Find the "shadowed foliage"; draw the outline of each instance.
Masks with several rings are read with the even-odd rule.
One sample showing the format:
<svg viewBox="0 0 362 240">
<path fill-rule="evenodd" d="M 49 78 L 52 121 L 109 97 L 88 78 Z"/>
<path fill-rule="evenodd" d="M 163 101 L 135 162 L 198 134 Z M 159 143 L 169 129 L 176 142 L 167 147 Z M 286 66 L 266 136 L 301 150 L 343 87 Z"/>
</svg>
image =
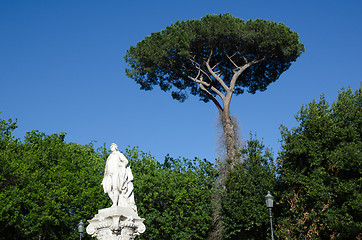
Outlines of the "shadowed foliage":
<svg viewBox="0 0 362 240">
<path fill-rule="evenodd" d="M 319 101 L 314 101 L 300 109 L 296 117 L 300 125 L 290 130 L 282 126 L 282 137 L 283 143 L 280 155 L 280 167 L 279 171 L 280 177 L 278 184 L 281 192 L 279 195 L 280 203 L 276 212 L 279 213 L 277 233 L 281 239 L 361 239 L 362 221 L 362 202 L 361 187 L 362 181 L 362 87 L 354 92 L 350 89 L 340 91 L 338 97 L 330 107 L 323 95 Z"/>
<path fill-rule="evenodd" d="M 265 147 L 262 142 L 258 141 L 256 137 L 250 136 L 250 138 L 242 147 L 241 152 L 243 156 L 243 162 L 239 162 L 228 174 L 225 183 L 225 190 L 222 197 L 222 216 L 224 224 L 224 239 L 232 239 L 237 240 L 241 239 L 256 240 L 262 240 L 267 239 L 269 226 L 269 221 L 268 212 L 265 205 L 264 197 L 268 191 L 273 192 L 275 187 L 276 173 L 276 168 L 273 162 L 273 158 L 271 150 Z"/>
</svg>

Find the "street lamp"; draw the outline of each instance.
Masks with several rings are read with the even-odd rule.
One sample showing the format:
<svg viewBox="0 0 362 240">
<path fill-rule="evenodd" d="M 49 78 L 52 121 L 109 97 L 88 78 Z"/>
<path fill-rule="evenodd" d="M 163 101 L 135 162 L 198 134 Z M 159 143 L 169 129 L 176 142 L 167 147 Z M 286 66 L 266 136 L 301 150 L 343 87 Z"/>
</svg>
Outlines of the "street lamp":
<svg viewBox="0 0 362 240">
<path fill-rule="evenodd" d="M 272 215 L 273 202 L 274 198 L 270 193 L 270 191 L 268 191 L 268 193 L 265 197 L 266 205 L 269 210 L 270 219 L 271 229 L 271 234 L 272 240 L 274 240 L 273 232 Z"/>
<path fill-rule="evenodd" d="M 80 235 L 80 240 L 82 239 L 84 231 L 85 224 L 82 222 L 82 220 L 78 223 L 77 227 L 78 225 L 78 231 Z"/>
</svg>

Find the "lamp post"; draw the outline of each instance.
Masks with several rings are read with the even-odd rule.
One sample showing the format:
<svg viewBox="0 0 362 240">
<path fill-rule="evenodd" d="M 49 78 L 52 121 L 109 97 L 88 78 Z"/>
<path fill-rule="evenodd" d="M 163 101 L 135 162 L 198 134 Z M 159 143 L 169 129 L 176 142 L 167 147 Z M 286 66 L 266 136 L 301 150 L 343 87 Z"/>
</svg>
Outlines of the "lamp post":
<svg viewBox="0 0 362 240">
<path fill-rule="evenodd" d="M 274 240 L 273 232 L 272 215 L 273 202 L 274 198 L 270 193 L 270 191 L 268 191 L 268 193 L 265 197 L 266 205 L 269 210 L 270 219 L 271 229 L 271 236 L 272 240 Z"/>
<path fill-rule="evenodd" d="M 82 220 L 78 223 L 77 227 L 78 225 L 78 231 L 80 235 L 80 240 L 82 240 L 82 238 L 84 231 L 85 224 L 82 222 Z"/>
</svg>

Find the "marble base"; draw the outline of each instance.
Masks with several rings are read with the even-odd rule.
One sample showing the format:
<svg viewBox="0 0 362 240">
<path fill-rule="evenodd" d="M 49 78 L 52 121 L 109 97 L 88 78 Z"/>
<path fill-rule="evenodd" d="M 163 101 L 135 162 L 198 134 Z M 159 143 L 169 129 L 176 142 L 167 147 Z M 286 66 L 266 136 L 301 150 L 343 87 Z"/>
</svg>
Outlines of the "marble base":
<svg viewBox="0 0 362 240">
<path fill-rule="evenodd" d="M 86 229 L 87 233 L 93 237 L 95 237 L 99 240 L 133 240 L 137 236 L 144 232 L 146 228 L 143 223 L 144 219 L 140 218 L 136 212 L 129 208 L 117 206 L 99 210 L 92 220 L 88 220 L 89 224 Z"/>
</svg>

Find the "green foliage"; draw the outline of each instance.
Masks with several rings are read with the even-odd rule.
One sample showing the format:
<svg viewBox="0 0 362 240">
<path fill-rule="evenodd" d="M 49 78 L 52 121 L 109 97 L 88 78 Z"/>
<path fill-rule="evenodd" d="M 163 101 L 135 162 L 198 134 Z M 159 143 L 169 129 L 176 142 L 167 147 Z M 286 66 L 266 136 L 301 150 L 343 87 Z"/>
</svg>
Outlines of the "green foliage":
<svg viewBox="0 0 362 240">
<path fill-rule="evenodd" d="M 11 137 L 11 132 L 15 127 L 11 121 L 7 123 L 2 120 L 0 131 L 1 135 L 0 164 L 0 228 L 1 234 L 0 239 L 35 239 L 39 240 L 48 239 L 75 239 L 78 235 L 74 228 L 81 219 L 85 221 L 91 218 L 98 209 L 104 206 L 105 198 L 100 185 L 104 163 L 100 155 L 94 151 L 92 144 L 82 146 L 77 144 L 64 142 L 65 133 L 46 135 L 37 131 L 28 132 L 23 143 Z"/>
<path fill-rule="evenodd" d="M 154 85 L 159 85 L 162 90 L 167 91 L 173 88 L 172 97 L 183 102 L 187 96 L 186 89 L 193 95 L 199 96 L 201 100 L 206 102 L 212 99 L 210 94 L 216 96 L 215 88 L 224 94 L 228 90 L 215 77 L 206 66 L 207 61 L 213 67 L 213 71 L 222 78 L 225 84 L 229 86 L 232 78 L 239 68 L 255 61 L 256 62 L 240 75 L 233 90 L 234 94 L 241 94 L 246 90 L 251 93 L 266 90 L 267 86 L 278 79 L 281 73 L 288 69 L 293 61 L 297 59 L 304 50 L 303 44 L 299 43 L 298 35 L 283 24 L 259 19 L 246 22 L 229 14 L 221 15 L 208 15 L 198 20 L 190 20 L 175 23 L 160 32 L 152 33 L 134 47 L 130 47 L 125 58 L 130 67 L 126 71 L 127 75 L 135 80 L 143 90 L 151 90 Z M 199 81 L 192 81 L 191 78 L 197 78 L 203 75 L 204 86 L 212 90 L 208 94 L 199 88 Z"/>
<path fill-rule="evenodd" d="M 104 147 L 99 154 L 94 150 L 92 144 L 83 146 L 73 143 L 64 143 L 65 133 L 46 135 L 37 131 L 28 132 L 23 142 L 18 139 L 14 139 L 11 134 L 16 127 L 16 122 L 1 120 L 0 125 L 0 219 L 0 239 L 35 239 L 39 240 L 58 239 L 78 239 L 78 234 L 74 228 L 81 219 L 85 222 L 93 217 L 97 210 L 110 206 L 110 201 L 107 195 L 103 193 L 100 183 L 102 179 L 105 160 L 108 154 Z M 140 216 L 146 218 L 147 230 L 139 239 L 204 239 L 209 231 L 211 223 L 211 199 L 213 182 L 216 176 L 213 165 L 205 160 L 199 160 L 175 159 L 167 156 L 163 164 L 158 163 L 151 155 L 142 152 L 137 149 L 127 149 L 125 154 L 129 161 L 134 175 L 135 198 Z"/>
<path fill-rule="evenodd" d="M 139 214 L 141 217 L 145 218 L 146 232 L 141 235 L 138 239 L 205 239 L 210 228 L 211 224 L 211 198 L 213 182 L 215 178 L 215 172 L 212 164 L 204 160 L 196 159 L 192 160 L 184 159 L 175 159 L 167 156 L 163 164 L 158 163 L 151 155 L 142 152 L 136 149 L 127 149 L 125 155 L 129 159 L 131 168 L 134 175 L 135 199 Z"/>
<path fill-rule="evenodd" d="M 271 151 L 255 138 L 251 137 L 244 146 L 241 151 L 244 162 L 236 165 L 234 169 L 230 171 L 225 182 L 225 190 L 222 199 L 222 212 L 225 229 L 224 233 L 225 239 L 256 239 L 265 240 L 268 234 L 269 220 L 264 198 L 268 191 L 273 192 L 275 185 L 275 176 L 276 168 L 273 163 L 273 159 Z"/>
<path fill-rule="evenodd" d="M 12 133 L 17 127 L 17 121 L 13 121 L 12 119 L 8 119 L 8 121 L 4 120 L 5 119 L 0 119 L 0 150 L 5 149 L 7 144 L 9 143 L 9 141 L 13 140 Z"/>
<path fill-rule="evenodd" d="M 278 226 L 277 233 L 281 239 L 352 239 L 361 238 L 362 226 L 361 220 L 362 216 L 361 178 L 362 160 L 362 134 L 362 97 L 361 88 L 353 92 L 349 89 L 340 91 L 336 100 L 330 107 L 323 95 L 319 102 L 313 101 L 298 112 L 296 118 L 301 125 L 289 131 L 286 127 L 282 127 L 283 146 L 280 155 L 279 183 L 281 199 L 278 213 L 282 212 L 278 218 Z"/>
</svg>

